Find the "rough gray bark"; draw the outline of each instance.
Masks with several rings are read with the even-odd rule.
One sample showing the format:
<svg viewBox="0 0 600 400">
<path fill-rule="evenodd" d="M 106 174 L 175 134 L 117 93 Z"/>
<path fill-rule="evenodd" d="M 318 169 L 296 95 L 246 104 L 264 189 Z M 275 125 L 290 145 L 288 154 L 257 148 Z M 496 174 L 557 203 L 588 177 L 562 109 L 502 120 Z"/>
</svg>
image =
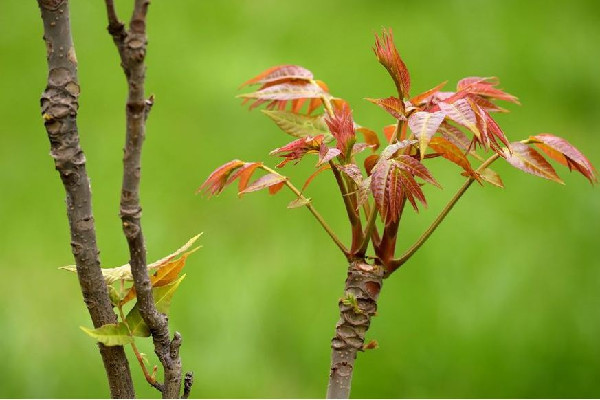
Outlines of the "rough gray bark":
<svg viewBox="0 0 600 400">
<path fill-rule="evenodd" d="M 154 303 L 152 288 L 147 269 L 145 244 L 141 224 L 141 211 L 139 189 L 141 173 L 141 156 L 142 146 L 145 136 L 145 123 L 153 102 L 152 98 L 146 99 L 144 91 L 145 75 L 145 59 L 147 42 L 146 29 L 146 15 L 150 0 L 136 0 L 128 31 L 119 20 L 112 0 L 105 0 L 109 22 L 108 29 L 118 50 L 121 62 L 128 84 L 128 96 L 126 106 L 126 136 L 123 161 L 124 169 L 120 205 L 120 213 L 123 230 L 129 246 L 131 268 L 141 316 L 150 329 L 152 334 L 155 352 L 164 368 L 164 383 L 156 386 L 161 389 L 163 398 L 178 398 L 181 387 L 182 373 L 179 351 L 182 342 L 181 335 L 176 331 L 172 341 L 170 337 L 167 316 L 158 312 Z"/>
<path fill-rule="evenodd" d="M 51 146 L 51 153 L 65 189 L 67 210 L 71 236 L 71 246 L 76 264 L 78 277 L 83 297 L 95 328 L 117 322 L 108 294 L 107 288 L 101 272 L 97 246 L 94 219 L 92 214 L 90 185 L 86 170 L 84 153 L 80 147 L 76 119 L 78 108 L 79 86 L 77 74 L 77 62 L 70 29 L 68 0 L 38 0 L 44 26 L 44 38 L 47 50 L 48 74 L 47 86 L 41 97 L 41 107 L 45 126 Z M 108 378 L 111 396 L 115 398 L 134 398 L 135 394 L 128 363 L 122 346 L 108 347 L 98 344 Z"/>
<path fill-rule="evenodd" d="M 349 398 L 354 364 L 358 352 L 363 350 L 365 335 L 370 325 L 371 319 L 375 314 L 377 309 L 377 300 L 383 283 L 384 270 L 382 266 L 366 264 L 363 259 L 350 263 L 348 270 L 348 276 L 346 280 L 344 295 L 339 301 L 340 319 L 336 326 L 336 332 L 331 344 L 332 350 L 331 364 L 327 398 Z"/>
</svg>

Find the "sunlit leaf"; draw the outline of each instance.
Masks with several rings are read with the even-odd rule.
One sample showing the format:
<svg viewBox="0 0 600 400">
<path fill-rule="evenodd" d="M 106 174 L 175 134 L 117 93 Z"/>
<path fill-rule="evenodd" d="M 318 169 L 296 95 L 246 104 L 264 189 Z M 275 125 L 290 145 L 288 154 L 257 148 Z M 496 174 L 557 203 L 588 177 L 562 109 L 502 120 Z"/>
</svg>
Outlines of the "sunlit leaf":
<svg viewBox="0 0 600 400">
<path fill-rule="evenodd" d="M 260 167 L 264 164 L 257 162 L 246 162 L 243 166 L 232 173 L 228 179 L 225 185 L 227 185 L 238 179 L 238 193 L 244 190 L 247 186 L 252 174 Z"/>
<path fill-rule="evenodd" d="M 489 168 L 486 168 L 478 173 L 480 177 L 481 178 L 487 182 L 495 186 L 502 188 L 504 187 L 503 183 L 500 177 L 496 172 Z"/>
<path fill-rule="evenodd" d="M 341 151 L 337 148 L 331 148 L 327 147 L 323 142 L 321 146 L 319 153 L 319 159 L 317 165 L 316 163 L 317 168 L 323 164 L 327 163 L 334 158 L 341 154 Z"/>
<path fill-rule="evenodd" d="M 117 324 L 107 324 L 95 329 L 91 329 L 81 326 L 80 329 L 88 335 L 107 346 L 120 346 L 132 343 L 134 338 L 130 335 L 128 327 L 122 321 Z"/>
<path fill-rule="evenodd" d="M 438 105 L 441 111 L 445 113 L 449 118 L 459 124 L 464 126 L 478 136 L 480 135 L 477 125 L 476 115 L 475 114 L 467 100 L 461 99 L 449 104 L 441 101 Z"/>
<path fill-rule="evenodd" d="M 311 202 L 310 198 L 300 197 L 296 199 L 291 201 L 286 208 L 291 209 L 302 207 L 305 206 Z"/>
<path fill-rule="evenodd" d="M 236 96 L 245 99 L 270 100 L 291 100 L 305 98 L 315 98 L 330 97 L 330 95 L 326 92 L 317 84 L 310 82 L 308 83 L 296 83 L 298 84 L 284 83 L 266 87 L 257 91 Z"/>
<path fill-rule="evenodd" d="M 259 178 L 242 191 L 243 194 L 252 192 L 267 188 L 285 181 L 287 178 L 281 175 L 273 173 L 268 174 L 263 176 Z"/>
<path fill-rule="evenodd" d="M 131 282 L 133 279 L 131 272 L 131 268 L 129 264 L 126 264 L 119 267 L 111 268 L 103 268 L 102 273 L 106 283 L 109 285 L 119 281 Z M 162 266 L 186 251 L 193 245 L 202 234 L 201 232 L 200 234 L 196 235 L 190 239 L 181 247 L 174 252 L 146 266 L 150 275 L 151 274 Z M 58 268 L 72 272 L 76 272 L 75 266 L 67 266 Z"/>
<path fill-rule="evenodd" d="M 261 110 L 270 118 L 285 132 L 292 136 L 300 138 L 310 135 L 312 136 L 319 135 L 330 135 L 329 130 L 324 120 L 322 115 L 315 116 L 303 115 L 285 111 L 279 111 Z"/>
<path fill-rule="evenodd" d="M 429 145 L 434 151 L 438 153 L 443 157 L 454 163 L 462 168 L 466 172 L 471 176 L 477 177 L 472 168 L 468 160 L 462 151 L 455 145 L 449 141 L 441 137 L 435 137 L 430 141 Z"/>
<path fill-rule="evenodd" d="M 308 81 L 313 79 L 313 75 L 309 70 L 297 65 L 281 65 L 269 68 L 258 75 L 242 84 L 240 87 L 255 84 L 263 84 L 291 80 L 306 80 Z"/>
<path fill-rule="evenodd" d="M 445 113 L 440 111 L 431 113 L 427 112 L 419 111 L 412 113 L 408 120 L 408 124 L 417 139 L 419 139 L 419 144 L 421 159 L 424 157 L 428 144 L 433 136 L 437 131 L 440 125 L 445 118 Z"/>
<path fill-rule="evenodd" d="M 179 259 L 170 260 L 158 267 L 154 273 L 150 275 L 150 280 L 152 287 L 158 287 L 166 285 L 177 279 L 186 262 L 188 256 L 198 250 L 198 247 L 190 251 L 185 253 Z M 129 301 L 136 297 L 136 291 L 134 286 L 131 286 L 127 293 L 123 298 L 119 304 L 123 305 Z"/>
<path fill-rule="evenodd" d="M 495 87 L 500 83 L 496 77 L 468 77 L 470 78 L 465 78 L 458 82 L 457 89 L 459 91 L 494 99 L 508 101 L 516 104 L 520 104 L 518 98 Z"/>
<path fill-rule="evenodd" d="M 597 182 L 597 178 L 595 175 L 595 169 L 588 159 L 574 146 L 564 139 L 550 134 L 538 134 L 529 138 L 537 143 L 535 145 L 550 157 L 561 164 L 566 166 L 570 169 L 575 169 L 587 178 L 592 183 Z"/>
<path fill-rule="evenodd" d="M 470 144 L 470 140 L 462 130 L 455 126 L 447 122 L 443 122 L 438 129 L 441 135 L 450 142 L 452 143 L 465 152 L 469 148 Z"/>
<path fill-rule="evenodd" d="M 525 172 L 564 184 L 564 183 L 558 176 L 553 168 L 545 159 L 542 155 L 530 147 L 520 142 L 514 142 L 510 144 L 512 152 L 508 151 L 508 149 L 504 149 L 504 157 L 511 165 L 524 171 Z"/>
<path fill-rule="evenodd" d="M 367 128 L 361 126 L 357 126 L 355 131 L 358 131 L 362 133 L 366 144 L 374 151 L 378 149 L 380 145 L 379 139 L 376 133 L 373 131 Z"/>
<path fill-rule="evenodd" d="M 219 167 L 213 171 L 201 186 L 197 189 L 196 193 L 202 191 L 209 196 L 217 195 L 223 190 L 226 185 L 229 175 L 236 169 L 244 165 L 244 162 L 236 159 L 229 162 Z"/>
<path fill-rule="evenodd" d="M 269 186 L 268 189 L 270 195 L 274 195 L 280 191 L 283 187 L 285 183 L 283 181 L 276 184 Z"/>
<path fill-rule="evenodd" d="M 377 105 L 386 111 L 396 119 L 404 119 L 405 109 L 403 101 L 400 99 L 394 96 L 382 99 L 365 98 L 365 100 Z"/>
<path fill-rule="evenodd" d="M 444 81 L 435 87 L 424 92 L 418 95 L 417 95 L 410 99 L 410 102 L 415 105 L 419 105 L 430 99 L 433 95 L 440 91 L 447 83 L 449 81 Z"/>
</svg>

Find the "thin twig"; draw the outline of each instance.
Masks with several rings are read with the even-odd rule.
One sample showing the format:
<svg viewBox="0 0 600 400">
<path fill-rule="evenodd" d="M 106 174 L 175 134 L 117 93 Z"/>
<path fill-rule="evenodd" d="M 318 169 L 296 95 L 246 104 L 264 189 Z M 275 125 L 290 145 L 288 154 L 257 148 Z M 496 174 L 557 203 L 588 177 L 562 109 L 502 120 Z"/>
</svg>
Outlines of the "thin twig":
<svg viewBox="0 0 600 400">
<path fill-rule="evenodd" d="M 390 270 L 386 275 L 390 274 L 396 270 L 408 260 L 426 241 L 441 223 L 457 202 L 476 179 L 470 176 L 443 209 L 437 217 L 422 235 L 417 240 L 400 258 L 392 260 L 390 263 Z M 494 162 L 499 156 L 498 154 L 494 154 L 485 161 L 474 173 L 478 173 L 482 171 Z"/>
<path fill-rule="evenodd" d="M 347 259 L 350 257 L 350 253 L 338 237 L 333 231 L 323 218 L 317 211 L 309 200 L 291 183 L 286 176 L 284 183 L 297 197 L 302 199 L 306 201 L 305 205 L 312 214 L 331 238 Z M 270 173 L 281 175 L 271 168 L 263 165 L 259 168 L 261 168 Z"/>
<path fill-rule="evenodd" d="M 48 68 L 48 79 L 46 88 L 41 99 L 42 113 L 51 148 L 51 155 L 62 180 L 66 193 L 67 212 L 71 237 L 71 248 L 75 259 L 81 291 L 94 327 L 116 323 L 117 319 L 112 309 L 107 287 L 101 272 L 97 246 L 94 220 L 92 212 L 90 184 L 86 169 L 85 156 L 80 146 L 77 124 L 78 100 L 80 89 L 77 74 L 77 61 L 71 34 L 69 19 L 69 4 L 67 0 L 60 1 L 38 0 L 44 27 L 44 39 L 46 43 Z M 100 351 L 109 382 L 111 396 L 115 398 L 133 398 L 135 394 L 128 362 L 122 346 L 109 347 L 99 344 Z"/>
</svg>

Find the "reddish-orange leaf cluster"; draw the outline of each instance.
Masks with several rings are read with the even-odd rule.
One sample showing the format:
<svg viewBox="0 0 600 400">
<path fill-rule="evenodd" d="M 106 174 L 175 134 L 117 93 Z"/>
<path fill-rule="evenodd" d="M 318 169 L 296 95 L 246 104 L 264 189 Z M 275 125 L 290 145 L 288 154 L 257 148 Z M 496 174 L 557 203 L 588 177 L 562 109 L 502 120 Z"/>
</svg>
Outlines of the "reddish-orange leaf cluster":
<svg viewBox="0 0 600 400">
<path fill-rule="evenodd" d="M 411 82 L 409 72 L 401 58 L 395 45 L 393 39 L 393 35 L 391 29 L 387 31 L 384 30 L 381 37 L 375 36 L 376 40 L 374 50 L 376 56 L 379 62 L 385 67 L 395 83 L 400 100 L 406 98 L 409 96 Z"/>
<path fill-rule="evenodd" d="M 307 153 L 319 153 L 325 135 L 318 135 L 314 137 L 308 136 L 293 141 L 284 146 L 275 149 L 270 152 L 271 155 L 279 155 L 285 158 L 283 161 L 276 166 L 280 168 L 284 166 L 291 161 L 300 161 Z"/>
<path fill-rule="evenodd" d="M 340 109 L 336 109 L 333 116 L 325 119 L 330 131 L 336 140 L 336 146 L 344 159 L 348 158 L 353 145 L 356 139 L 354 124 L 351 112 L 347 104 L 344 104 Z"/>
<path fill-rule="evenodd" d="M 268 69 L 241 85 L 241 87 L 258 84 L 261 85 L 255 92 L 243 94 L 238 96 L 244 99 L 243 104 L 250 100 L 254 100 L 250 107 L 252 109 L 257 107 L 262 104 L 267 103 L 266 109 L 273 109 L 284 110 L 289 102 L 291 102 L 291 112 L 298 113 L 307 100 L 310 100 L 307 113 L 311 113 L 322 104 L 322 98 L 326 97 L 330 97 L 328 88 L 323 82 L 314 80 L 312 72 L 303 67 L 296 65 L 280 65 Z"/>
</svg>

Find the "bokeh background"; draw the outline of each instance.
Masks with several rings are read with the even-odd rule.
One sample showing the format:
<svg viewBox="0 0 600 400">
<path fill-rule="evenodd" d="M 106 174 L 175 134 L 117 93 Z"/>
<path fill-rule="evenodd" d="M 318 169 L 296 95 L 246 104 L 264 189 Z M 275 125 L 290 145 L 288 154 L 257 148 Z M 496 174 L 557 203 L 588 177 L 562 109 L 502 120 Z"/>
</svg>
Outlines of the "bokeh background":
<svg viewBox="0 0 600 400">
<path fill-rule="evenodd" d="M 394 93 L 393 84 L 372 53 L 373 33 L 392 26 L 401 53 L 412 74 L 414 94 L 449 79 L 449 89 L 463 76 L 500 76 L 503 88 L 521 98 L 522 106 L 508 106 L 512 113 L 498 117 L 502 128 L 513 141 L 538 132 L 554 132 L 584 150 L 595 165 L 600 167 L 600 101 L 600 8 L 596 1 L 480 1 L 452 0 L 423 2 L 338 0 L 154 1 L 150 8 L 147 88 L 157 99 L 149 120 L 143 159 L 142 202 L 149 261 L 165 256 L 200 231 L 203 248 L 188 260 L 187 277 L 173 301 L 170 327 L 183 333 L 183 368 L 195 371 L 194 397 L 320 397 L 325 394 L 332 337 L 346 270 L 344 259 L 306 210 L 286 210 L 292 195 L 283 191 L 275 198 L 259 192 L 239 200 L 232 189 L 211 200 L 193 194 L 212 169 L 234 158 L 278 162 L 266 154 L 290 139 L 259 112 L 247 112 L 236 98 L 239 84 L 268 67 L 282 63 L 302 64 L 328 83 L 333 94 L 349 100 L 358 123 L 379 131 L 393 120 L 363 97 L 386 97 Z M 495 168 L 503 177 L 506 189 L 473 186 L 421 251 L 384 285 L 379 312 L 367 337 L 378 340 L 380 348 L 358 356 L 352 395 L 358 397 L 600 397 L 600 189 L 592 187 L 583 177 L 558 169 L 567 187 L 530 176 L 499 161 Z M 0 297 L 0 397 L 104 397 L 109 394 L 96 346 L 78 327 L 91 325 L 75 277 L 56 268 L 72 262 L 62 186 L 48 154 L 49 146 L 39 113 L 39 96 L 45 85 L 46 69 L 41 19 L 35 1 L 0 0 L 0 178 L 1 186 L 0 209 Z M 121 266 L 128 258 L 118 214 L 126 86 L 106 24 L 102 1 L 72 1 L 72 20 L 82 89 L 79 126 L 92 183 L 95 219 L 103 266 Z M 430 207 L 417 216 L 408 211 L 397 246 L 403 250 L 421 233 L 463 180 L 457 168 L 436 160 L 429 165 L 445 189 L 426 188 Z M 308 191 L 318 209 L 345 240 L 348 226 L 332 178 L 323 174 Z M 132 358 L 130 362 L 140 397 L 157 397 Z M 299 184 L 312 172 L 312 160 L 286 171 Z M 132 1 L 116 1 L 122 18 L 128 17 Z M 139 345 L 156 362 L 149 339 Z"/>
</svg>

